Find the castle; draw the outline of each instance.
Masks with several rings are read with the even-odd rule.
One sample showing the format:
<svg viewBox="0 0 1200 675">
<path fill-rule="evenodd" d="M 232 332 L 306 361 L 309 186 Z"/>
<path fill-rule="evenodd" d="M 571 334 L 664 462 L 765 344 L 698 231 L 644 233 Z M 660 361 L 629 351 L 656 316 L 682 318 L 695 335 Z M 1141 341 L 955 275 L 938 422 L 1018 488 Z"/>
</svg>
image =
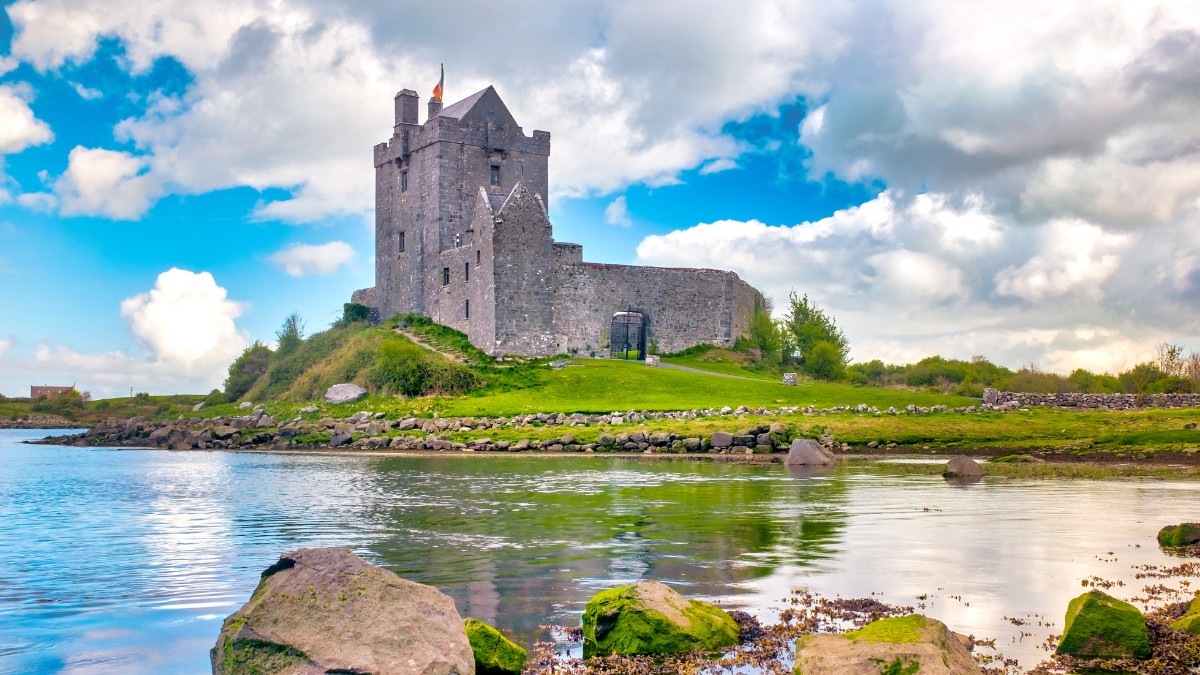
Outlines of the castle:
<svg viewBox="0 0 1200 675">
<path fill-rule="evenodd" d="M 390 141 L 374 146 L 376 205 L 376 286 L 354 292 L 353 301 L 376 309 L 382 318 L 398 312 L 418 312 L 464 333 L 488 354 L 538 356 L 569 352 L 585 355 L 644 358 L 651 346 L 668 353 L 701 343 L 729 346 L 743 333 L 763 296 L 732 272 L 707 269 L 660 268 L 583 262 L 581 245 L 554 241 L 546 204 L 550 134 L 541 130 L 526 136 L 492 86 L 444 108 L 437 97 L 429 99 L 427 122 L 418 124 L 419 96 L 405 88 L 395 96 L 395 127 Z"/>
</svg>

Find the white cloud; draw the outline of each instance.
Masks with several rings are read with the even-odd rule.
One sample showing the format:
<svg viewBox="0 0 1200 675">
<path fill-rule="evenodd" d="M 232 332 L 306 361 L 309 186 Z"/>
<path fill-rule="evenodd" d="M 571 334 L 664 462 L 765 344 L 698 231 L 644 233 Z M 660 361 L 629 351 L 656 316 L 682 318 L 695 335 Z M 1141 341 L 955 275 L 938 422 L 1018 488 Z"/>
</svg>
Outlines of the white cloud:
<svg viewBox="0 0 1200 675">
<path fill-rule="evenodd" d="M 0 76 L 7 74 L 18 67 L 20 61 L 10 56 L 4 56 L 0 55 Z"/>
<path fill-rule="evenodd" d="M 67 171 L 54 183 L 54 191 L 60 201 L 62 215 L 94 215 L 123 220 L 137 220 L 148 210 L 161 189 L 156 178 L 146 174 L 146 159 L 124 152 L 96 148 L 92 149 L 77 146 L 69 154 Z"/>
<path fill-rule="evenodd" d="M 228 299 L 226 290 L 218 285 L 209 272 L 195 273 L 175 267 L 158 275 L 154 288 L 147 292 L 125 299 L 120 306 L 121 316 L 127 321 L 134 336 L 145 348 L 153 360 L 192 375 L 211 374 L 218 371 L 240 353 L 247 343 L 246 337 L 236 329 L 235 320 L 243 311 L 243 304 Z"/>
<path fill-rule="evenodd" d="M 47 124 L 36 118 L 29 105 L 32 95 L 28 87 L 17 85 L 0 85 L 0 154 L 10 154 L 19 152 L 29 147 L 50 142 L 55 137 Z"/>
<path fill-rule="evenodd" d="M 738 168 L 737 162 L 728 158 L 720 158 L 711 161 L 703 165 L 699 171 L 701 175 L 708 175 Z"/>
<path fill-rule="evenodd" d="M 604 216 L 606 223 L 620 227 L 630 227 L 632 223 L 628 209 L 625 196 L 617 196 L 606 208 Z"/>
<path fill-rule="evenodd" d="M 356 255 L 350 244 L 342 241 L 335 241 L 320 245 L 294 244 L 270 256 L 268 260 L 282 267 L 287 274 L 293 277 L 324 276 L 335 272 L 339 267 L 352 261 Z"/>
<path fill-rule="evenodd" d="M 1035 303 L 1051 297 L 1076 293 L 1093 300 L 1103 299 L 1102 286 L 1120 265 L 1120 253 L 1130 242 L 1130 236 L 1106 234 L 1098 227 L 1079 221 L 1053 221 L 1046 226 L 1040 253 L 1019 266 L 1008 266 L 996 274 L 996 295 L 1013 296 Z"/>
<path fill-rule="evenodd" d="M 71 83 L 78 95 L 85 100 L 95 100 L 100 98 L 103 96 L 103 92 L 97 89 L 86 87 L 78 83 Z"/>
<path fill-rule="evenodd" d="M 0 340 L 0 386 L 16 391 L 33 381 L 75 383 L 99 396 L 126 396 L 131 388 L 158 394 L 203 392 L 220 386 L 227 373 L 228 366 L 249 342 L 247 335 L 237 328 L 235 321 L 245 309 L 242 303 L 231 300 L 210 274 L 173 268 L 160 274 L 151 290 L 126 299 L 120 305 L 120 313 L 144 351 L 136 356 L 118 350 L 86 352 L 65 344 L 41 343 L 25 349 L 11 340 Z"/>
<path fill-rule="evenodd" d="M 33 211 L 47 213 L 52 212 L 57 205 L 57 199 L 52 193 L 44 192 L 36 192 L 34 193 L 26 193 L 18 195 L 16 199 L 19 204 L 24 207 Z"/>
</svg>

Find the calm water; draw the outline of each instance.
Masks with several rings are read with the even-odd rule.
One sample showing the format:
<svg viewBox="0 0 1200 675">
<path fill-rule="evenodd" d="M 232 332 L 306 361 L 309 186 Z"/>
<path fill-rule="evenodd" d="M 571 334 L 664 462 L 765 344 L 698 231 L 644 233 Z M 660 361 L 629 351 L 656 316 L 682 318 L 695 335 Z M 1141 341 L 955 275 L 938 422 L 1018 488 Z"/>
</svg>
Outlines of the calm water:
<svg viewBox="0 0 1200 675">
<path fill-rule="evenodd" d="M 585 601 L 599 589 L 642 578 L 659 578 L 700 596 L 768 617 L 793 588 L 913 605 L 927 593 L 924 611 L 961 632 L 998 638 L 996 645 L 1028 667 L 1037 663 L 1046 634 L 1059 631 L 1066 604 L 1090 575 L 1128 580 L 1114 594 L 1135 597 L 1146 582 L 1133 581 L 1133 565 L 1177 562 L 1158 551 L 1153 536 L 1162 524 L 1200 517 L 1200 484 L 1164 481 L 1085 482 L 988 479 L 962 488 L 936 478 L 892 475 L 879 465 L 848 466 L 826 475 L 792 476 L 779 466 L 753 467 L 694 462 L 644 462 L 584 456 L 568 459 L 462 457 L 370 458 L 82 449 L 19 444 L 43 432 L 0 431 L 0 672 L 204 673 L 222 619 L 248 599 L 261 571 L 283 551 L 302 546 L 345 546 L 407 578 L 435 585 L 455 598 L 461 614 L 493 623 L 530 645 L 540 623 L 577 624 Z M 1024 640 L 1006 617 L 1035 618 Z M 1056 627 L 1036 627 L 1037 614 Z"/>
</svg>

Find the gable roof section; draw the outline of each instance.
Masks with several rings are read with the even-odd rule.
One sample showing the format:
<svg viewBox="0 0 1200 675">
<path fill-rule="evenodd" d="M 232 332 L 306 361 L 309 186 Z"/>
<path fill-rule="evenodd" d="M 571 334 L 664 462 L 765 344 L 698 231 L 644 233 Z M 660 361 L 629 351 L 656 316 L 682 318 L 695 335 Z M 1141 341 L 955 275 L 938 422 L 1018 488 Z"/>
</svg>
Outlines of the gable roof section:
<svg viewBox="0 0 1200 675">
<path fill-rule="evenodd" d="M 493 120 L 502 126 L 508 124 L 519 127 L 492 85 L 487 88 L 471 95 L 464 99 L 444 108 L 438 112 L 437 117 L 455 118 L 467 122 L 479 117 Z"/>
</svg>

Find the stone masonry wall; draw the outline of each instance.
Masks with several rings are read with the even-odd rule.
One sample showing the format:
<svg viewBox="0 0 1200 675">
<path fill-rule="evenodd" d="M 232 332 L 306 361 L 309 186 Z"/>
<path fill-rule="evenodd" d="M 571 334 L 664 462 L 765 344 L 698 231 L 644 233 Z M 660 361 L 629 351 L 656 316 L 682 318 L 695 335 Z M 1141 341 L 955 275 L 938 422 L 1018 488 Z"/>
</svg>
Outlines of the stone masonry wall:
<svg viewBox="0 0 1200 675">
<path fill-rule="evenodd" d="M 757 293 L 732 272 L 704 269 L 663 268 L 585 263 L 566 263 L 557 267 L 554 326 L 558 351 L 577 350 L 584 354 L 607 351 L 610 323 L 614 313 L 631 309 L 645 313 L 648 322 L 647 343 L 655 342 L 660 352 L 674 352 L 699 343 L 730 346 L 745 329 Z"/>
<path fill-rule="evenodd" d="M 1146 395 L 1120 394 L 1059 393 L 1051 394 L 1012 392 L 1003 392 L 988 387 L 984 392 L 983 403 L 996 408 L 1011 407 L 1051 407 L 1076 409 L 1119 410 L 1140 409 L 1156 407 L 1167 408 L 1200 407 L 1200 394 L 1150 394 Z"/>
</svg>

